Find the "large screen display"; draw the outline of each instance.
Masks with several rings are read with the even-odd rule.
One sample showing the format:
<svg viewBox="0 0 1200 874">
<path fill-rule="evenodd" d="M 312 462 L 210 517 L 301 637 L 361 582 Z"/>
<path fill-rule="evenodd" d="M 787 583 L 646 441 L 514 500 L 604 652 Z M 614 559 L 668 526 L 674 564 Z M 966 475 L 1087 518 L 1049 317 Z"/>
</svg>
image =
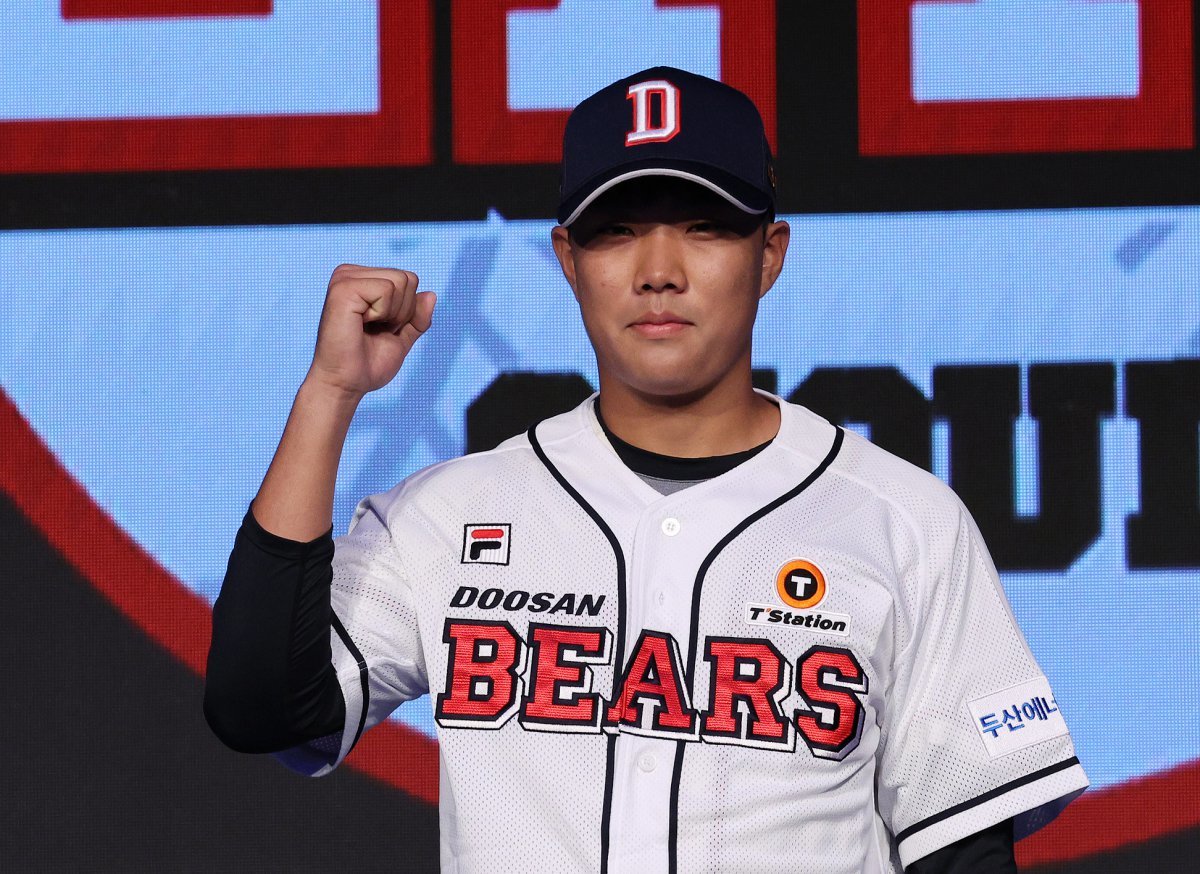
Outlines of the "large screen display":
<svg viewBox="0 0 1200 874">
<path fill-rule="evenodd" d="M 1195 153 L 1191 3 L 1182 0 L 874 1 L 803 13 L 788 4 L 646 0 L 545 2 L 17 0 L 9 5 L 0 73 L 0 178 L 6 215 L 0 235 L 0 484 L 8 542 L 45 541 L 45 556 L 9 548 L 12 573 L 75 581 L 50 605 L 63 629 L 119 616 L 113 635 L 145 640 L 199 696 L 209 618 L 234 535 L 270 459 L 311 352 L 328 274 L 340 262 L 408 268 L 440 296 L 435 321 L 393 383 L 363 401 L 338 470 L 334 531 L 344 531 L 357 501 L 436 461 L 488 447 L 590 394 L 598 374 L 576 306 L 549 247 L 559 137 L 566 111 L 598 86 L 654 63 L 680 66 L 742 86 L 761 107 L 780 161 L 782 209 L 793 230 L 786 270 L 762 303 L 753 352 L 757 385 L 854 429 L 946 480 L 966 501 L 986 537 L 1017 618 L 1052 684 L 1093 788 L 1055 824 L 1021 846 L 1022 862 L 1065 871 L 1135 870 L 1148 859 L 1178 859 L 1200 837 L 1200 415 L 1200 180 L 1175 174 Z M 347 764 L 363 778 L 363 800 L 381 787 L 427 812 L 436 801 L 436 750 L 429 702 L 406 703 Z M 21 797 L 48 811 L 73 784 L 44 745 L 31 739 Z M 120 667 L 128 713 L 156 714 L 173 691 L 136 678 L 160 669 L 153 654 Z M 150 758 L 138 764 L 147 798 L 220 797 L 215 782 L 158 780 Z M 7 829 L 0 852 L 31 863 L 74 859 L 66 849 Z M 12 659 L 4 671 L 40 723 L 64 717 Z M 12 614 L 4 634 L 23 659 L 44 647 L 45 628 Z M 198 698 L 162 731 L 183 745 L 205 734 Z M 72 714 L 56 746 L 121 718 L 104 710 Z M 71 637 L 64 659 L 103 663 L 107 645 Z M 434 865 L 436 833 L 405 836 L 415 864 Z M 251 859 L 227 841 L 212 859 Z M 263 771 L 294 795 L 309 787 Z M 236 769 L 234 753 L 205 753 Z"/>
</svg>

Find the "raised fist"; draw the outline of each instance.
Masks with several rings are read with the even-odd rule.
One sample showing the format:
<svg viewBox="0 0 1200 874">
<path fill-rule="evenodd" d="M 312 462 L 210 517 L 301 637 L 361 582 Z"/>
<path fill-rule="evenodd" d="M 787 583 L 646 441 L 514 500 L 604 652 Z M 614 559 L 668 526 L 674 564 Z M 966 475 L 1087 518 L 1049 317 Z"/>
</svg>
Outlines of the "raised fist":
<svg viewBox="0 0 1200 874">
<path fill-rule="evenodd" d="M 319 327 L 315 352 L 308 379 L 353 394 L 361 395 L 388 384 L 395 375 L 418 337 L 430 326 L 436 298 L 432 292 L 417 292 L 418 277 L 410 271 L 343 264 L 335 269 L 330 280 Z"/>
</svg>

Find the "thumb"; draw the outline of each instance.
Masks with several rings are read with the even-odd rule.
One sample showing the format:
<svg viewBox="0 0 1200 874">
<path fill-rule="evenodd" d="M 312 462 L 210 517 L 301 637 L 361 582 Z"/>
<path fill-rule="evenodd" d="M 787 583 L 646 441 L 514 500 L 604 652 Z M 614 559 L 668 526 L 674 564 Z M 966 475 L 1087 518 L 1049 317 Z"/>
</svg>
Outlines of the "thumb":
<svg viewBox="0 0 1200 874">
<path fill-rule="evenodd" d="M 433 312 L 436 301 L 436 295 L 432 292 L 421 292 L 416 295 L 414 311 L 410 319 L 397 330 L 393 332 L 400 342 L 399 346 L 402 356 L 406 357 L 418 339 L 431 325 Z"/>
<path fill-rule="evenodd" d="M 423 333 L 431 326 L 433 314 L 437 299 L 436 293 L 429 291 L 424 291 L 417 294 L 415 300 L 415 310 L 409 322 L 418 334 Z"/>
</svg>

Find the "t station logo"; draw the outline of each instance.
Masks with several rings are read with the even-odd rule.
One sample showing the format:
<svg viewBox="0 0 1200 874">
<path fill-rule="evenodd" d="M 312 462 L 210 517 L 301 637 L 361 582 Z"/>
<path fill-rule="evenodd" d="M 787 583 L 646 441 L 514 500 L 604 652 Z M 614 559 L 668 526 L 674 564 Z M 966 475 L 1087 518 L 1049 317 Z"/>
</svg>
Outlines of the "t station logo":
<svg viewBox="0 0 1200 874">
<path fill-rule="evenodd" d="M 824 598 L 827 586 L 823 572 L 814 564 L 806 560 L 793 560 L 785 564 L 779 571 L 776 578 L 776 586 L 778 594 L 782 601 L 789 606 L 800 609 L 807 609 L 815 606 Z"/>
<path fill-rule="evenodd" d="M 785 563 L 776 574 L 775 588 L 778 599 L 790 609 L 780 609 L 778 604 L 746 603 L 745 621 L 752 625 L 786 625 L 804 628 L 816 633 L 833 634 L 847 638 L 852 618 L 848 614 L 816 612 L 812 610 L 824 600 L 828 590 L 825 573 L 814 563 L 804 559 L 794 559 Z"/>
</svg>

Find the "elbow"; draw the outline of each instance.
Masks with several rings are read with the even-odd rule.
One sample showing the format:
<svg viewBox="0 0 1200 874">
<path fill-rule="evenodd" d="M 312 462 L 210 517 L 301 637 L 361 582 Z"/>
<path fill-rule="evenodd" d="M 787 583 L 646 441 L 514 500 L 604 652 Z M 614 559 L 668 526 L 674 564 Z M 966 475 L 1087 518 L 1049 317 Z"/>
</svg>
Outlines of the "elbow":
<svg viewBox="0 0 1200 874">
<path fill-rule="evenodd" d="M 258 754 L 278 752 L 291 745 L 281 740 L 274 728 L 264 716 L 262 709 L 225 692 L 220 686 L 211 682 L 206 683 L 203 704 L 204 717 L 210 729 L 222 744 L 235 752 Z"/>
</svg>

